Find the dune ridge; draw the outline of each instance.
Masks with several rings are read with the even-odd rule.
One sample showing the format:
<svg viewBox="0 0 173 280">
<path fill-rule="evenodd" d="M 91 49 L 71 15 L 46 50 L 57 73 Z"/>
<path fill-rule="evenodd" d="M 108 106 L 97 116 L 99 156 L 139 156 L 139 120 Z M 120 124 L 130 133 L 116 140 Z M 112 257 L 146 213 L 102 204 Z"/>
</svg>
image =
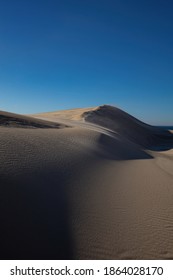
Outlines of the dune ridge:
<svg viewBox="0 0 173 280">
<path fill-rule="evenodd" d="M 34 118 L 30 116 L 26 116 L 12 113 L 1 111 L 0 112 L 0 126 L 13 127 L 35 128 L 60 128 L 65 127 L 65 126 L 61 124 L 55 123 L 48 121 L 46 121 L 39 119 Z"/>
<path fill-rule="evenodd" d="M 156 147 L 165 146 L 166 149 L 170 140 L 172 142 L 172 134 L 167 130 L 154 126 L 149 125 L 137 119 L 125 112 L 118 108 L 112 106 L 106 105 L 102 105 L 104 106 L 100 106 L 95 110 L 85 112 L 81 115 L 84 117 L 85 121 L 97 124 L 110 129 L 113 131 L 117 132 L 121 135 L 130 140 L 136 143 L 144 146 L 150 148 L 155 146 Z"/>
</svg>

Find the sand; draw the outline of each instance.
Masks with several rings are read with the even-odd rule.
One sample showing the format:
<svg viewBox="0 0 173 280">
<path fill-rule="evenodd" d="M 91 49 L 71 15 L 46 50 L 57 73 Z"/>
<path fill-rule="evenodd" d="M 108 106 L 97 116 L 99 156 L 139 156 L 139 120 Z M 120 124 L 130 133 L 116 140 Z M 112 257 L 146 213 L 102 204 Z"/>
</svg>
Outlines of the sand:
<svg viewBox="0 0 173 280">
<path fill-rule="evenodd" d="M 52 122 L 48 120 L 49 121 L 34 118 L 31 116 L 25 116 L 18 114 L 11 113 L 2 111 L 0 111 L 0 126 L 7 127 L 14 127 L 19 128 L 17 127 L 30 128 L 62 128 L 66 126 L 62 124 L 61 124 L 57 122 Z"/>
<path fill-rule="evenodd" d="M 88 111 L 98 110 L 98 107 L 94 107 L 92 108 L 80 108 L 64 110 L 51 112 L 41 113 L 33 115 L 31 116 L 42 118 L 42 117 L 44 118 L 55 119 L 59 118 L 63 120 L 74 120 L 79 121 L 83 119 L 83 114 Z"/>
<path fill-rule="evenodd" d="M 0 205 L 0 222 L 1 226 L 0 237 L 0 259 L 173 259 L 173 163 L 173 136 L 170 132 L 143 123 L 117 108 L 109 106 L 101 106 L 93 108 L 69 110 L 69 115 L 64 111 L 40 114 L 33 116 L 20 116 L 20 126 L 18 121 L 19 115 L 10 115 L 13 119 L 8 118 L 10 113 L 0 112 Z M 41 122 L 41 126 L 33 125 Z M 6 118 L 5 123 L 2 119 Z M 28 122 L 24 122 L 27 118 Z"/>
</svg>

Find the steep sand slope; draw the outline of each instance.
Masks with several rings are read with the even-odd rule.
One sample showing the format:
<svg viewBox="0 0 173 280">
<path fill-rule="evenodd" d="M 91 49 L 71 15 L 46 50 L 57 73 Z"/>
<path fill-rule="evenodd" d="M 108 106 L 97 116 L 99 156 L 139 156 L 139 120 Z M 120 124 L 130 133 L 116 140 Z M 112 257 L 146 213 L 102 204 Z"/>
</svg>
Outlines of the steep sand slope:
<svg viewBox="0 0 173 280">
<path fill-rule="evenodd" d="M 140 121 L 127 113 L 123 111 L 118 108 L 112 107 L 114 106 L 103 105 L 92 111 L 84 112 L 82 116 L 83 116 L 86 121 L 97 124 L 117 132 L 121 135 L 130 140 L 138 144 L 140 144 L 146 147 L 150 147 L 154 146 L 155 147 L 165 143 L 167 145 L 170 138 L 172 142 L 172 135 L 169 131 L 165 131 L 164 129 L 146 124 Z"/>
<path fill-rule="evenodd" d="M 7 127 L 0 127 L 0 220 L 1 227 L 0 237 L 0 259 L 15 259 L 173 259 L 173 223 L 172 219 L 173 213 L 173 185 L 172 154 L 167 151 L 159 152 L 144 149 L 142 145 L 120 133 L 94 124 L 71 121 L 66 122 L 72 124 L 71 127 L 60 129 L 31 129 Z M 123 122 L 120 116 L 118 122 Z M 137 123 L 133 133 L 136 133 Z M 142 131 L 144 137 L 147 131 Z M 132 126 L 128 127 L 132 133 Z M 169 137 L 169 147 L 171 142 Z M 57 122 L 59 118 L 55 118 Z"/>
</svg>

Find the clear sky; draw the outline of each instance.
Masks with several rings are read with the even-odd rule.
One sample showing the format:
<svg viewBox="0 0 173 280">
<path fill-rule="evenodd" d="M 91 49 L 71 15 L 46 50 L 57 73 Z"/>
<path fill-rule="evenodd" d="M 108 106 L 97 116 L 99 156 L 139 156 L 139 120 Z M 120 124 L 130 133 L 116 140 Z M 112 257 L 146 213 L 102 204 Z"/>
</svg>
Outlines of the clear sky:
<svg viewBox="0 0 173 280">
<path fill-rule="evenodd" d="M 51 0 L 0 0 L 0 109 L 20 113 L 27 113 L 51 111 L 63 109 L 94 106 L 104 104 L 109 104 L 117 106 L 140 119 L 155 124 L 162 124 L 173 125 L 173 2 L 168 0 Z"/>
</svg>

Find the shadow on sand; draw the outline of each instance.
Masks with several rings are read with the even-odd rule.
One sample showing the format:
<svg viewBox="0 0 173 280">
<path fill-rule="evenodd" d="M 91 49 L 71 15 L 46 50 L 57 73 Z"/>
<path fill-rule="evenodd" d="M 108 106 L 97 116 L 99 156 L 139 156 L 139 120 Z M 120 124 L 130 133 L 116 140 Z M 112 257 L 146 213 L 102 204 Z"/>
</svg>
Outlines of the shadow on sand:
<svg viewBox="0 0 173 280">
<path fill-rule="evenodd" d="M 120 138 L 115 138 L 102 134 L 99 139 L 100 151 L 100 156 L 108 159 L 115 160 L 126 160 L 149 159 L 153 158 L 153 157 L 143 150 L 142 147 L 134 143 L 129 141 L 125 141 L 124 139 Z"/>
<path fill-rule="evenodd" d="M 145 145 L 141 145 L 141 141 L 136 141 L 139 139 L 131 139 L 130 137 L 124 138 L 124 137 L 112 132 L 112 137 L 109 136 L 105 134 L 101 134 L 100 138 L 99 139 L 99 143 L 101 152 L 101 156 L 109 159 L 116 160 L 125 160 L 146 159 L 150 159 L 154 158 L 148 153 L 147 154 L 147 150 L 156 151 L 164 151 L 168 150 L 173 149 L 173 135 L 169 130 L 159 129 L 160 130 L 155 133 L 149 134 L 143 136 L 147 139 L 144 139 Z"/>
<path fill-rule="evenodd" d="M 0 180 L 1 219 L 0 223 L 1 227 L 0 236 L 0 259 L 51 259 L 73 259 L 73 251 L 74 245 L 70 228 L 69 215 L 68 200 L 66 194 L 66 189 L 65 174 L 56 173 L 56 171 L 43 170 L 40 174 L 31 174 L 31 176 L 24 177 L 19 180 L 10 178 L 4 178 Z"/>
<path fill-rule="evenodd" d="M 150 145 L 149 149 L 155 151 L 164 151 L 168 150 L 173 149 L 173 135 L 169 130 L 163 129 L 162 129 L 160 134 L 156 134 L 156 139 L 155 143 Z"/>
<path fill-rule="evenodd" d="M 65 168 L 62 170 L 56 169 L 55 166 L 35 170 L 29 174 L 26 172 L 21 175 L 10 177 L 0 177 L 0 209 L 1 213 L 0 218 L 0 259 L 29 259 L 33 260 L 40 259 L 75 259 L 75 244 L 73 238 L 72 230 L 71 226 L 68 190 L 69 183 L 68 178 L 68 172 Z M 124 141 L 120 138 L 113 138 L 102 133 L 99 140 L 99 149 L 96 156 L 104 159 L 119 160 L 148 159 L 152 158 L 142 147 L 129 141 Z M 152 149 L 158 150 L 167 148 L 168 149 L 173 147 L 173 135 L 160 135 L 157 139 L 156 143 Z M 88 158 L 89 162 L 90 165 L 90 158 Z"/>
</svg>

